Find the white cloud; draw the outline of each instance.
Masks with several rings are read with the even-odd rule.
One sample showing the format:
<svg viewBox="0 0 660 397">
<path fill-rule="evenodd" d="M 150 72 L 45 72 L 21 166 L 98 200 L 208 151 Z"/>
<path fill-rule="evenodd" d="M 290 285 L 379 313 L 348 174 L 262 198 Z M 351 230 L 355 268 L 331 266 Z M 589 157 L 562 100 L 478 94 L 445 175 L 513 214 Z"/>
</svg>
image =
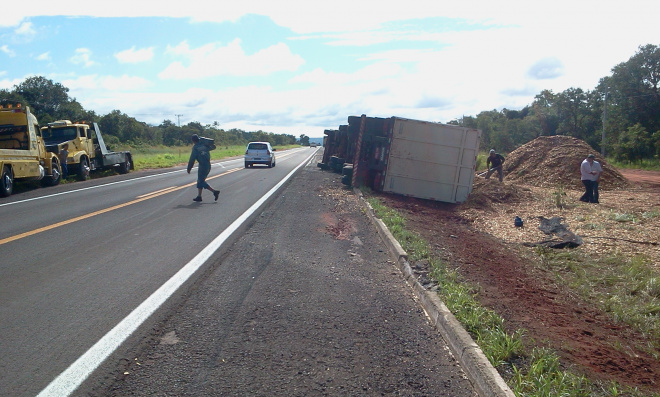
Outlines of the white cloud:
<svg viewBox="0 0 660 397">
<path fill-rule="evenodd" d="M 314 39 L 342 55 L 313 70 L 304 70 L 305 62 L 313 64 L 312 56 L 281 43 L 248 54 L 240 39 L 224 44 L 214 43 L 193 47 L 185 41 L 166 49 L 172 63 L 160 66 L 160 79 L 199 79 L 199 85 L 205 87 L 204 78 L 218 76 L 264 76 L 279 71 L 301 71 L 283 92 L 259 86 L 239 87 L 224 91 L 202 89 L 157 94 L 137 91 L 154 85 L 146 78 L 124 75 L 116 77 L 91 75 L 78 77 L 64 82 L 85 106 L 100 112 L 118 109 L 144 114 L 161 114 L 148 121 L 157 123 L 178 113 L 201 122 L 218 121 L 244 130 L 257 125 L 268 131 L 304 125 L 334 128 L 350 115 L 398 116 L 443 121 L 496 108 L 519 108 L 531 103 L 534 95 L 544 88 L 559 92 L 572 86 L 590 90 L 618 63 L 626 61 L 640 45 L 657 42 L 658 0 L 628 0 L 625 7 L 612 0 L 556 0 L 553 4 L 523 0 L 467 0 L 456 2 L 417 0 L 388 4 L 371 1 L 337 0 L 331 2 L 251 0 L 237 2 L 197 1 L 194 7 L 181 7 L 180 3 L 164 0 L 155 8 L 151 2 L 116 0 L 111 8 L 99 1 L 83 2 L 63 0 L 56 2 L 44 2 L 37 7 L 4 8 L 0 16 L 0 26 L 15 26 L 13 36 L 34 31 L 34 21 L 26 18 L 38 15 L 88 15 L 98 17 L 139 16 L 189 18 L 195 21 L 234 21 L 249 13 L 265 15 L 281 27 L 292 30 L 290 40 Z M 153 48 L 131 48 L 114 54 L 119 63 L 136 63 L 153 59 Z M 461 29 L 441 26 L 431 32 L 421 31 L 414 20 L 434 17 L 455 18 Z M 80 49 L 71 60 L 86 67 L 94 64 L 90 50 Z M 18 45 L 14 36 L 0 48 L 0 54 L 14 55 Z"/>
<path fill-rule="evenodd" d="M 79 48 L 75 50 L 75 54 L 69 59 L 72 63 L 85 66 L 83 67 L 88 67 L 92 66 L 96 64 L 95 62 L 91 60 L 92 51 L 86 48 Z"/>
<path fill-rule="evenodd" d="M 10 57 L 14 57 L 16 55 L 14 50 L 13 52 L 13 50 L 9 48 L 9 46 L 5 44 L 5 45 L 0 46 L 0 52 L 2 52 L 6 54 L 6 55 Z"/>
<path fill-rule="evenodd" d="M 46 52 L 41 54 L 34 58 L 37 60 L 42 61 L 51 61 L 50 52 Z"/>
<path fill-rule="evenodd" d="M 199 79 L 208 77 L 224 75 L 243 76 L 263 76 L 280 71 L 294 71 L 304 64 L 304 60 L 300 56 L 292 54 L 289 48 L 284 43 L 279 43 L 259 51 L 251 55 L 246 54 L 242 49 L 240 39 L 236 39 L 224 47 L 214 43 L 207 44 L 198 48 L 193 48 L 185 41 L 174 47 L 168 46 L 165 53 L 183 59 L 182 61 L 175 61 L 165 68 L 158 76 L 162 79 Z"/>
<path fill-rule="evenodd" d="M 84 75 L 71 79 L 63 79 L 62 84 L 70 89 L 73 97 L 92 95 L 97 95 L 101 92 L 106 91 L 111 93 L 136 91 L 148 88 L 154 85 L 151 82 L 143 78 L 139 77 L 124 75 L 118 77 L 112 76 Z"/>
<path fill-rule="evenodd" d="M 36 33 L 31 22 L 24 22 L 19 25 L 19 27 L 14 31 L 17 35 L 21 36 L 25 36 L 30 37 L 35 35 Z"/>
<path fill-rule="evenodd" d="M 140 49 L 136 50 L 135 45 L 129 49 L 114 54 L 115 58 L 121 63 L 139 63 L 151 60 L 154 55 L 154 48 L 152 47 Z"/>
</svg>

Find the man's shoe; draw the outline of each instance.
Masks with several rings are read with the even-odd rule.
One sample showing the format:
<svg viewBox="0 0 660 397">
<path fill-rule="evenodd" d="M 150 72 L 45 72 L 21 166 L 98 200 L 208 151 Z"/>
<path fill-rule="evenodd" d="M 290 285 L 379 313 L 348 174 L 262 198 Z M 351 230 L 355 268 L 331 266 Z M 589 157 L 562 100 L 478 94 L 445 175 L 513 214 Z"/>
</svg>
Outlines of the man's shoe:
<svg viewBox="0 0 660 397">
<path fill-rule="evenodd" d="M 216 192 L 215 190 L 213 194 L 214 196 L 214 200 L 217 201 L 220 193 L 217 189 Z"/>
<path fill-rule="evenodd" d="M 203 201 L 202 200 L 201 196 L 198 196 L 194 198 L 193 201 L 199 202 Z"/>
</svg>

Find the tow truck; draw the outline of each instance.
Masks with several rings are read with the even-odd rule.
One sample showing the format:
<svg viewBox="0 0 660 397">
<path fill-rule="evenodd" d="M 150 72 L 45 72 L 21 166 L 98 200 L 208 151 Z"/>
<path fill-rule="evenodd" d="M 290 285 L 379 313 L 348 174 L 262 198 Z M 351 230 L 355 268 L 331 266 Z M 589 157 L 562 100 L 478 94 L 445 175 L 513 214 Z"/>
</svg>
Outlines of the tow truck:
<svg viewBox="0 0 660 397">
<path fill-rule="evenodd" d="M 45 186 L 51 186 L 59 184 L 61 177 L 60 163 L 57 154 L 46 150 L 36 116 L 31 113 L 29 108 L 21 103 L 1 102 L 0 107 L 0 197 L 6 197 L 12 194 L 15 179 L 32 180 L 39 180 Z"/>
<path fill-rule="evenodd" d="M 70 173 L 76 175 L 78 180 L 85 180 L 90 178 L 90 171 L 112 169 L 124 175 L 134 168 L 130 151 L 112 152 L 106 145 L 97 123 L 84 121 L 74 122 L 67 120 L 59 120 L 48 124 L 41 129 L 47 151 L 59 154 L 63 145 L 68 143 L 67 165 Z"/>
</svg>

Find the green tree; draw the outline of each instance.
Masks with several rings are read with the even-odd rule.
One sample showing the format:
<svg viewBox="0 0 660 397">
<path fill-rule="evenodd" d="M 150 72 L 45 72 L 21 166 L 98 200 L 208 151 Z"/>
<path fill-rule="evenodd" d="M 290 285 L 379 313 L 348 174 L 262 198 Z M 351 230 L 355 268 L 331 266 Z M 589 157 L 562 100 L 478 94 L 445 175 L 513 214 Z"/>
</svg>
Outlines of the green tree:
<svg viewBox="0 0 660 397">
<path fill-rule="evenodd" d="M 305 146 L 310 146 L 309 137 L 304 134 L 301 134 L 299 139 L 300 145 Z"/>
<path fill-rule="evenodd" d="M 58 119 L 60 119 L 62 107 L 70 102 L 68 93 L 69 89 L 60 84 L 41 76 L 34 76 L 28 78 L 21 83 L 15 86 L 14 90 L 27 101 L 32 108 L 33 112 L 42 123 Z"/>
<path fill-rule="evenodd" d="M 621 160 L 633 161 L 637 161 L 641 159 L 653 157 L 655 150 L 652 144 L 652 135 L 648 133 L 642 125 L 638 123 L 630 127 L 619 135 L 618 141 L 615 145 L 615 149 L 616 157 Z"/>
<path fill-rule="evenodd" d="M 612 142 L 617 142 L 619 134 L 638 123 L 648 131 L 660 131 L 660 47 L 648 44 L 639 48 L 637 53 L 628 60 L 617 65 L 612 69 L 612 75 L 602 78 L 599 83 L 597 90 L 603 98 L 607 95 L 607 113 L 606 134 Z"/>
</svg>

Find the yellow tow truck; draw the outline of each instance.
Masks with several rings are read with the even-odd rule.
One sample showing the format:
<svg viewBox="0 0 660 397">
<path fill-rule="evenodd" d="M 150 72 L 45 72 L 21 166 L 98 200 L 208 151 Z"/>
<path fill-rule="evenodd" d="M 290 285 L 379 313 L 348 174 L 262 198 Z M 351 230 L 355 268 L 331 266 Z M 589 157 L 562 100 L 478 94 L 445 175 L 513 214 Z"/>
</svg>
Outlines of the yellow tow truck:
<svg viewBox="0 0 660 397">
<path fill-rule="evenodd" d="M 40 180 L 44 186 L 51 186 L 59 184 L 61 177 L 61 169 L 57 154 L 47 151 L 41 133 L 37 118 L 31 113 L 29 108 L 20 103 L 3 102 L 0 105 L 0 197 L 6 197 L 12 194 L 15 179 L 32 180 Z"/>
<path fill-rule="evenodd" d="M 84 121 L 74 122 L 67 120 L 57 120 L 41 128 L 47 150 L 56 153 L 60 153 L 62 146 L 68 144 L 67 168 L 70 174 L 75 174 L 79 180 L 87 180 L 90 176 L 90 171 L 109 169 L 113 169 L 122 175 L 134 169 L 131 153 L 127 151 L 119 152 L 112 152 L 105 143 L 98 124 Z"/>
</svg>

